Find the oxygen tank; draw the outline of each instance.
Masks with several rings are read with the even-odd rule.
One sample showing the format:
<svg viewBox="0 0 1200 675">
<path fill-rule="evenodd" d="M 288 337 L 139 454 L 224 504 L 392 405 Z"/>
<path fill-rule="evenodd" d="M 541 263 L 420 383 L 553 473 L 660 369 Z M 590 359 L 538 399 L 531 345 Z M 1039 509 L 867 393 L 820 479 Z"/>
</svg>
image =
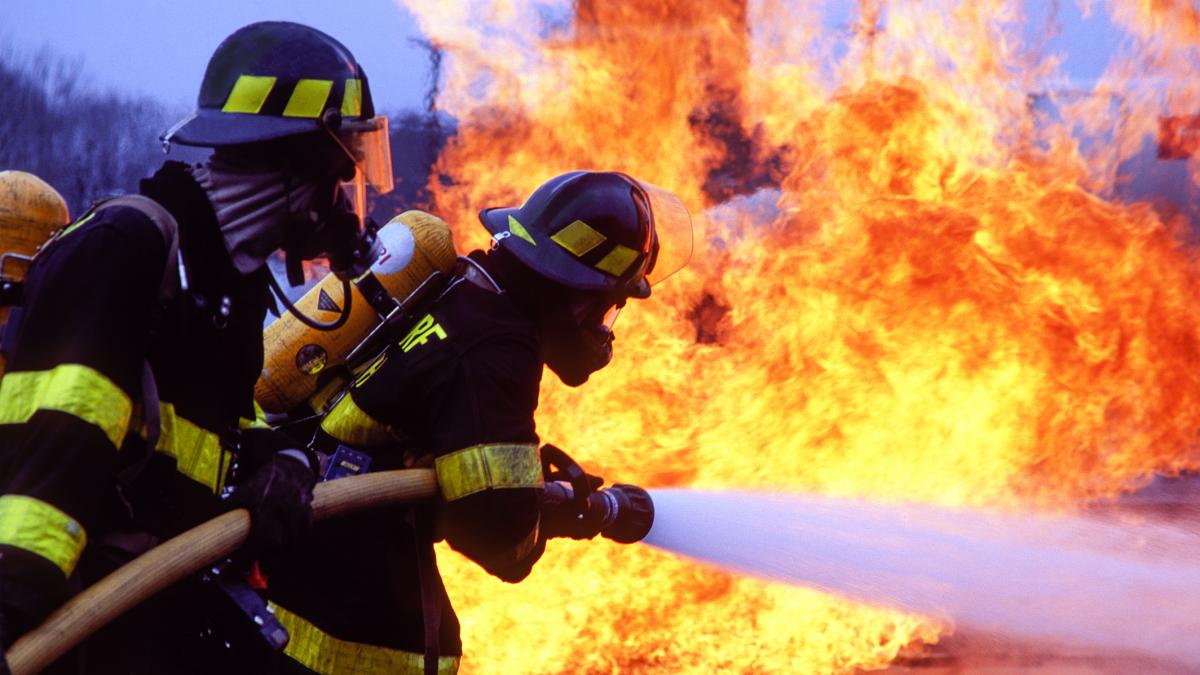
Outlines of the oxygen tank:
<svg viewBox="0 0 1200 675">
<path fill-rule="evenodd" d="M 49 239 L 53 233 L 67 225 L 70 219 L 67 203 L 56 190 L 37 176 L 21 171 L 0 171 L 0 335 L 8 319 L 10 306 L 17 302 L 17 292 L 28 271 L 29 261 L 40 245 Z M 0 376 L 5 369 L 5 357 L 0 353 Z"/>
<path fill-rule="evenodd" d="M 398 215 L 379 229 L 373 253 L 374 261 L 367 272 L 350 284 L 352 299 L 350 316 L 340 329 L 325 332 L 310 329 L 289 313 L 285 313 L 270 324 L 264 332 L 264 367 L 255 388 L 255 399 L 267 413 L 284 413 L 309 400 L 329 379 L 328 373 L 340 364 L 382 319 L 371 301 L 383 293 L 397 300 L 403 300 L 434 271 L 449 272 L 455 263 L 456 255 L 450 229 L 440 218 L 421 211 L 411 210 Z M 339 316 L 343 308 L 342 283 L 331 273 L 295 303 L 298 310 L 320 321 L 328 321 Z"/>
</svg>

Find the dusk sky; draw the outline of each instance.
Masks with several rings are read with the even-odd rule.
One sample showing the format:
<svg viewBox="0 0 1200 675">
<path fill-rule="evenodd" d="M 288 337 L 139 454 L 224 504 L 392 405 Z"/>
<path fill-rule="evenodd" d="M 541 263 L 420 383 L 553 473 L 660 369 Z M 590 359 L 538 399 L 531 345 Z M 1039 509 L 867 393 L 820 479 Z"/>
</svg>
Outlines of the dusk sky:
<svg viewBox="0 0 1200 675">
<path fill-rule="evenodd" d="M 149 0 L 3 0 L 0 4 L 0 59 L 7 53 L 28 54 L 42 48 L 82 62 L 85 78 L 98 87 L 149 95 L 180 109 L 191 107 L 208 58 L 222 39 L 239 27 L 256 20 L 278 19 L 302 22 L 328 32 L 351 48 L 367 70 L 378 108 L 390 111 L 419 108 L 429 79 L 426 53 L 410 41 L 421 36 L 412 16 L 394 0 L 357 0 L 350 2 L 303 0 L 207 0 L 203 2 L 156 2 Z M 1029 2 L 1030 9 L 1059 5 L 1062 34 L 1051 43 L 1051 49 L 1066 55 L 1065 71 L 1074 79 L 1086 81 L 1097 77 L 1119 44 L 1119 36 L 1109 24 L 1101 6 L 1088 18 L 1082 17 L 1074 1 L 1056 3 Z M 855 4 L 844 0 L 830 3 L 826 16 L 832 30 L 843 30 Z M 1044 16 L 1033 10 L 1029 30 L 1038 32 L 1044 24 Z"/>
<path fill-rule="evenodd" d="M 309 24 L 332 35 L 351 49 L 368 73 L 377 107 L 388 111 L 420 107 L 427 87 L 428 69 L 426 53 L 409 40 L 420 35 L 411 16 L 393 0 L 356 0 L 349 2 L 302 0 L 205 0 L 201 2 L 157 2 L 150 0 L 0 0 L 0 59 L 11 47 L 20 56 L 45 47 L 60 55 L 82 60 L 84 75 L 100 88 L 145 94 L 182 109 L 192 107 L 208 58 L 222 39 L 241 26 L 258 20 L 288 20 Z"/>
</svg>

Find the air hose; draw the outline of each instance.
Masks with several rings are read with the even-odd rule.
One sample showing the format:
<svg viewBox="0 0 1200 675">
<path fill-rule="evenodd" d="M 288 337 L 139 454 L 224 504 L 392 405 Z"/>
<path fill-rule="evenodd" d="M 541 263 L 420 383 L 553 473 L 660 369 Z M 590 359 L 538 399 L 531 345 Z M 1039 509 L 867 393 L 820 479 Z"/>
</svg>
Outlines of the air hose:
<svg viewBox="0 0 1200 675">
<path fill-rule="evenodd" d="M 340 316 L 332 322 L 319 322 L 305 315 L 289 300 L 273 274 L 268 274 L 270 287 L 289 313 L 296 317 L 303 324 L 315 330 L 324 331 L 333 331 L 342 327 L 350 317 L 353 295 L 351 291 L 351 281 L 348 277 L 341 279 L 342 287 L 343 306 Z"/>
</svg>

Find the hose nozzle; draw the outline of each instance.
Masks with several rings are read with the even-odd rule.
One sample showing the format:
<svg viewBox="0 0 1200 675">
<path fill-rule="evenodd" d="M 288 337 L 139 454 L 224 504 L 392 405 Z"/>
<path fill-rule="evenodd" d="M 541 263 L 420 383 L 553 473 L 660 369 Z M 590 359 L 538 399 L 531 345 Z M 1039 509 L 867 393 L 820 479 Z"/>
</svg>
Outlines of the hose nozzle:
<svg viewBox="0 0 1200 675">
<path fill-rule="evenodd" d="M 543 526 L 549 536 L 563 536 L 578 539 L 592 539 L 597 533 L 620 543 L 635 543 L 648 535 L 654 520 L 654 506 L 649 494 L 641 487 L 625 484 L 616 484 L 607 488 L 597 489 L 604 482 L 601 478 L 587 474 L 581 466 L 560 449 L 550 444 L 544 444 L 540 450 L 546 481 L 542 490 Z"/>
<path fill-rule="evenodd" d="M 627 544 L 641 541 L 650 531 L 654 518 L 654 506 L 649 494 L 643 489 L 637 486 L 624 484 L 617 484 L 599 491 L 592 497 L 600 497 L 606 504 L 606 512 L 600 534 L 617 542 Z"/>
<path fill-rule="evenodd" d="M 543 505 L 552 505 L 552 510 L 557 516 L 557 527 L 545 522 L 553 536 L 567 536 L 579 539 L 590 539 L 598 533 L 605 537 L 621 543 L 634 543 L 643 539 L 650 531 L 654 517 L 654 508 L 651 498 L 645 490 L 637 486 L 620 484 L 590 492 L 583 507 L 577 506 L 574 489 L 566 481 L 550 481 L 544 485 Z"/>
</svg>

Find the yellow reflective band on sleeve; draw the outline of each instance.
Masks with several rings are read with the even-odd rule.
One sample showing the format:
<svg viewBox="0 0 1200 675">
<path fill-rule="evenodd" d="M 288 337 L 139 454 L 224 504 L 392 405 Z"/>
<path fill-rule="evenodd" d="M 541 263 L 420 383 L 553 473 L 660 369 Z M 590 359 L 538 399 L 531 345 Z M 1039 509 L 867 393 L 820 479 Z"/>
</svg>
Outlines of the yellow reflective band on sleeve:
<svg viewBox="0 0 1200 675">
<path fill-rule="evenodd" d="M 293 117 L 316 118 L 321 115 L 333 84 L 332 80 L 301 79 L 297 83 L 282 114 L 285 117 Z"/>
<path fill-rule="evenodd" d="M 67 577 L 71 575 L 86 544 L 86 532 L 78 522 L 59 509 L 43 501 L 31 497 L 11 494 L 0 496 L 0 543 L 23 549 L 48 560 L 60 568 Z"/>
<path fill-rule="evenodd" d="M 618 244 L 602 259 L 596 263 L 595 267 L 614 276 L 619 276 L 625 272 L 637 257 L 638 252 L 628 247 Z"/>
<path fill-rule="evenodd" d="M 132 405 L 128 396 L 108 378 L 94 369 L 79 364 L 63 364 L 46 371 L 9 372 L 0 381 L 0 424 L 25 424 L 38 410 L 55 410 L 72 415 L 101 429 L 115 448 L 119 448 L 127 430 L 132 412 Z"/>
<path fill-rule="evenodd" d="M 269 608 L 288 632 L 290 638 L 284 650 L 285 654 L 310 670 L 324 675 L 338 673 L 389 673 L 403 675 L 422 675 L 424 671 L 424 654 L 341 640 L 327 634 L 305 619 L 270 601 Z M 453 675 L 458 672 L 459 657 L 442 656 L 438 658 L 437 671 L 439 675 Z"/>
<path fill-rule="evenodd" d="M 343 99 L 340 111 L 343 117 L 357 117 L 362 115 L 362 95 L 361 80 L 357 79 L 346 79 Z"/>
<path fill-rule="evenodd" d="M 373 361 L 364 369 L 360 372 L 356 373 L 353 383 L 353 387 L 360 387 L 378 371 L 387 360 L 387 353 L 386 351 Z"/>
<path fill-rule="evenodd" d="M 577 257 L 581 257 L 606 240 L 605 236 L 591 227 L 581 220 L 575 220 L 552 236 L 551 239 Z"/>
<path fill-rule="evenodd" d="M 176 414 L 173 403 L 162 402 L 160 406 L 161 430 L 156 450 L 175 459 L 177 471 L 217 493 L 223 490 L 230 463 L 227 451 L 223 449 L 219 436 Z"/>
<path fill-rule="evenodd" d="M 345 445 L 362 448 L 394 443 L 400 438 L 390 426 L 373 418 L 359 407 L 353 398 L 348 392 L 322 420 L 321 430 Z"/>
<path fill-rule="evenodd" d="M 224 113 L 239 113 L 258 114 L 276 82 L 276 78 L 272 76 L 263 76 L 241 75 L 236 82 L 227 100 L 222 109 Z"/>
<path fill-rule="evenodd" d="M 480 492 L 491 489 L 524 488 L 540 488 L 543 484 L 540 457 L 537 444 L 486 444 L 473 446 L 438 457 L 435 461 L 435 470 L 441 493 L 445 501 L 449 502 Z"/>
</svg>

